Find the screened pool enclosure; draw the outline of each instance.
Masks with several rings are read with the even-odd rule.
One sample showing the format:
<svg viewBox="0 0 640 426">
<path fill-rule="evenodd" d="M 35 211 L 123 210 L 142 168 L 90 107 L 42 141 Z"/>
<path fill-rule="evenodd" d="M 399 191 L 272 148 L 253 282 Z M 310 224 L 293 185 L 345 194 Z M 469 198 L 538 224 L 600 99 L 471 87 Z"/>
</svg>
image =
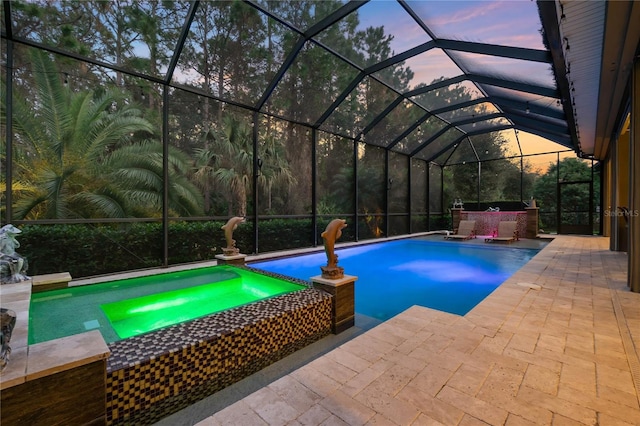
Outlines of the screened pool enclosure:
<svg viewBox="0 0 640 426">
<path fill-rule="evenodd" d="M 347 1 L 113 1 L 3 1 L 2 14 L 2 224 L 11 223 L 22 228 L 20 253 L 29 260 L 32 275 L 69 270 L 74 277 L 213 259 L 224 243 L 221 227 L 231 215 L 248 218 L 233 234 L 241 251 L 246 254 L 316 246 L 327 223 L 337 217 L 348 220 L 341 241 L 357 241 L 450 228 L 452 201 L 460 199 L 468 210 L 522 210 L 534 197 L 540 209 L 540 227 L 546 232 L 600 233 L 600 164 L 583 154 L 574 105 L 575 92 L 564 70 L 569 41 L 558 33 L 557 20 L 563 12 L 555 2 Z"/>
</svg>

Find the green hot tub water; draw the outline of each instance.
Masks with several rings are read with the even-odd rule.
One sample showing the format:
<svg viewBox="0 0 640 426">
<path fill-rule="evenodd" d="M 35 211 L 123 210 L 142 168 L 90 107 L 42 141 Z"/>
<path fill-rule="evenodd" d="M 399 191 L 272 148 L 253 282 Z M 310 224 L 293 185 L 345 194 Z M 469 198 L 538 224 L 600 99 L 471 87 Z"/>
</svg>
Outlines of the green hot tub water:
<svg viewBox="0 0 640 426">
<path fill-rule="evenodd" d="M 32 344 L 80 333 L 93 329 L 99 329 L 108 343 L 148 332 L 263 299 L 306 288 L 304 286 L 231 266 L 210 267 L 115 281 L 32 294 L 30 313 L 29 343 Z"/>
</svg>

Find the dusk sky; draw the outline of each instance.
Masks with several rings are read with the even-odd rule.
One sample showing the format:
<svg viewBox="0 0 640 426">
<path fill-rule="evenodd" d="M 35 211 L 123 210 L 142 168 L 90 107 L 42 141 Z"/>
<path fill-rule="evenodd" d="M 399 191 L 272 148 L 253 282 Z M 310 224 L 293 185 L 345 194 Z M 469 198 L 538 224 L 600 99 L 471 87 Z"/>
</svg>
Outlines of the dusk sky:
<svg viewBox="0 0 640 426">
<path fill-rule="evenodd" d="M 528 0 L 491 1 L 487 0 L 469 1 L 457 1 L 408 1 L 407 3 L 435 34 L 439 38 L 539 49 L 544 49 L 539 31 L 541 27 L 536 3 Z M 429 36 L 422 30 L 395 0 L 373 0 L 358 9 L 360 20 L 360 28 L 384 26 L 386 33 L 393 35 L 392 49 L 397 54 L 431 40 Z M 474 68 L 482 68 L 493 74 L 501 73 L 535 76 L 535 83 L 553 87 L 553 79 L 547 64 L 533 64 L 523 61 L 459 52 L 458 57 Z M 415 84 L 422 82 L 427 83 L 440 76 L 451 77 L 462 74 L 453 62 L 442 52 L 434 50 L 408 60 L 407 64 L 416 73 Z"/>
<path fill-rule="evenodd" d="M 464 1 L 451 0 L 445 1 L 410 0 L 406 2 L 425 23 L 438 38 L 477 42 L 545 50 L 540 31 L 541 25 L 536 2 L 529 0 L 492 1 L 488 0 Z M 395 0 L 373 0 L 358 9 L 360 28 L 384 26 L 386 33 L 394 36 L 392 47 L 395 55 L 432 40 Z M 465 66 L 469 72 L 504 78 L 554 88 L 555 84 L 550 65 L 546 64 L 463 52 L 452 52 L 453 57 Z M 463 74 L 453 61 L 440 49 L 433 49 L 404 62 L 415 74 L 411 87 L 423 83 L 427 84 L 440 77 L 450 78 Z M 520 141 L 524 151 L 546 152 L 558 148 L 556 144 L 520 131 Z M 522 93 L 524 99 L 555 108 L 555 100 Z M 517 145 L 513 131 L 509 131 L 512 140 L 515 149 Z M 502 93 L 508 89 L 496 89 Z M 473 86 L 469 82 L 464 86 Z"/>
</svg>

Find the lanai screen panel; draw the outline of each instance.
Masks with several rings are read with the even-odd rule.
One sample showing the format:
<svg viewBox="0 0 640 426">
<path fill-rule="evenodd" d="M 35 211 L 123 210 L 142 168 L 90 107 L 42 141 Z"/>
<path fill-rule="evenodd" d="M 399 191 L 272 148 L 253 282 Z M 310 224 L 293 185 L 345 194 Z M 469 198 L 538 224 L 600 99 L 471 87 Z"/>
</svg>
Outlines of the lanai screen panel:
<svg viewBox="0 0 640 426">
<path fill-rule="evenodd" d="M 174 84 L 196 88 L 218 98 L 253 106 L 262 98 L 268 86 L 284 60 L 294 47 L 297 36 L 290 29 L 242 2 L 200 2 L 186 38 L 172 78 Z"/>
<path fill-rule="evenodd" d="M 428 190 L 427 183 L 429 167 L 428 163 L 414 158 L 411 161 L 411 188 L 412 190 L 410 195 L 411 199 L 411 213 L 425 214 L 427 212 L 428 198 Z"/>
<path fill-rule="evenodd" d="M 36 1 L 22 4 L 14 2 L 12 15 L 14 35 L 51 47 L 57 48 L 135 72 L 158 78 L 164 77 L 176 46 L 177 40 L 190 7 L 190 2 L 184 1 L 161 2 L 85 1 L 71 2 L 49 1 Z"/>
<path fill-rule="evenodd" d="M 486 161 L 481 163 L 480 176 L 480 202 L 487 203 L 509 201 L 521 201 L 521 186 L 523 182 L 521 174 L 520 163 L 519 158 L 506 159 Z M 524 208 L 524 205 L 518 203 L 518 206 Z"/>
<path fill-rule="evenodd" d="M 487 84 L 483 86 L 489 95 L 524 103 L 528 102 L 530 107 L 537 106 L 543 109 L 548 109 L 560 116 L 562 115 L 563 111 L 562 105 L 559 98 L 535 94 L 513 89 Z"/>
<path fill-rule="evenodd" d="M 306 126 L 299 125 L 283 120 L 268 116 L 261 116 L 258 135 L 258 153 L 261 165 L 258 174 L 258 212 L 262 215 L 311 215 L 312 203 L 312 149 L 311 130 Z M 253 158 L 251 152 L 246 155 Z"/>
<path fill-rule="evenodd" d="M 452 165 L 466 163 L 476 162 L 478 159 L 478 155 L 474 148 L 467 137 L 458 144 L 452 152 L 448 153 L 449 154 L 445 161 L 446 161 L 446 164 Z"/>
<path fill-rule="evenodd" d="M 431 111 L 457 104 L 464 101 L 468 101 L 478 99 L 484 97 L 483 95 L 471 81 L 463 81 L 448 85 L 444 87 L 439 87 L 417 95 L 412 97 L 413 100 L 428 110 Z"/>
<path fill-rule="evenodd" d="M 506 126 L 510 126 L 510 121 L 503 117 L 494 118 L 485 120 L 480 120 L 467 124 L 457 124 L 457 127 L 461 130 L 467 133 L 475 132 L 483 130 L 490 130 L 497 127 Z"/>
<path fill-rule="evenodd" d="M 315 2 L 299 1 L 288 2 L 275 0 L 254 0 L 259 6 L 298 29 L 304 31 L 328 16 L 343 6 L 347 2 L 342 0 L 322 1 Z"/>
<path fill-rule="evenodd" d="M 512 130 L 508 129 L 503 131 L 486 134 L 473 135 L 468 138 L 474 146 L 480 161 L 484 161 L 500 159 L 505 157 L 509 158 L 519 156 L 521 151 L 517 138 Z"/>
<path fill-rule="evenodd" d="M 443 213 L 443 197 L 442 190 L 443 186 L 442 181 L 443 168 L 437 165 L 429 163 L 428 169 L 429 177 L 429 210 L 431 214 L 436 213 Z M 448 206 L 444 206 L 445 210 Z"/>
<path fill-rule="evenodd" d="M 453 145 L 443 151 L 438 155 L 435 158 L 428 160 L 438 165 L 442 166 L 450 164 L 449 159 L 457 150 L 461 143 L 468 142 L 466 138 L 463 138 L 460 142 Z M 421 152 L 416 155 L 421 159 Z"/>
<path fill-rule="evenodd" d="M 335 215 L 352 217 L 354 210 L 355 191 L 354 168 L 354 142 L 350 139 L 319 131 L 317 138 L 316 150 L 317 166 L 317 196 L 318 202 L 317 206 L 318 214 L 323 215 Z"/>
<path fill-rule="evenodd" d="M 169 116 L 169 141 L 172 147 L 185 153 L 192 163 L 192 182 L 199 188 L 203 198 L 203 213 L 208 216 L 245 215 L 254 210 L 253 201 L 253 189 L 248 180 L 253 174 L 253 121 L 251 113 L 245 109 L 201 96 L 179 88 L 172 88 L 170 95 L 171 101 L 168 106 Z M 200 217 L 202 214 L 191 214 Z"/>
<path fill-rule="evenodd" d="M 447 121 L 452 122 L 460 119 L 477 118 L 481 118 L 484 116 L 492 114 L 500 113 L 493 103 L 487 102 L 483 102 L 474 105 L 456 108 L 449 111 L 438 113 L 438 116 Z"/>
<path fill-rule="evenodd" d="M 367 142 L 374 143 L 378 145 L 387 146 L 398 137 L 419 118 L 424 115 L 425 111 L 412 102 L 407 100 L 402 100 L 396 107 L 382 118 L 370 131 L 366 133 L 364 140 Z"/>
<path fill-rule="evenodd" d="M 520 150 L 512 131 L 510 130 L 503 130 L 505 131 L 490 132 L 469 136 L 469 140 L 478 154 L 479 158 L 483 161 L 508 157 L 520 156 Z"/>
<path fill-rule="evenodd" d="M 528 0 L 496 2 L 462 1 L 426 1 L 410 0 L 406 2 L 418 16 L 425 22 L 438 38 L 452 39 L 503 45 L 515 45 L 523 47 L 538 49 L 544 49 L 541 36 L 539 32 L 541 26 L 536 3 Z"/>
<path fill-rule="evenodd" d="M 557 163 L 558 159 L 558 153 L 550 153 L 548 154 L 541 154 L 524 157 L 524 161 L 526 165 L 526 169 L 531 171 L 540 175 L 546 174 L 550 169 L 550 167 L 554 167 Z"/>
<path fill-rule="evenodd" d="M 455 199 L 461 199 L 464 204 L 478 202 L 479 198 L 478 189 L 478 162 L 469 163 L 447 166 L 444 168 L 445 200 L 445 208 L 449 208 Z"/>
<path fill-rule="evenodd" d="M 411 17 L 398 2 L 373 0 L 363 5 L 357 9 L 357 22 L 353 21 L 353 17 L 349 16 L 328 29 L 327 31 L 336 31 L 335 27 L 339 27 L 341 31 L 354 36 L 349 43 L 334 43 L 324 40 L 327 46 L 344 56 L 363 68 L 376 64 L 393 56 L 417 46 L 430 40 L 430 38 Z M 387 45 L 383 40 L 387 38 L 391 40 Z"/>
<path fill-rule="evenodd" d="M 431 49 L 412 57 L 404 61 L 405 66 L 409 68 L 412 72 L 412 77 L 409 84 L 411 90 L 427 86 L 437 81 L 451 78 L 459 76 L 463 74 L 459 67 L 446 55 L 442 49 L 438 48 L 431 48 Z"/>
<path fill-rule="evenodd" d="M 360 237 L 365 238 L 378 238 L 385 235 L 385 224 L 384 220 L 385 212 L 385 194 L 387 190 L 387 182 L 385 179 L 385 152 L 383 148 L 363 143 L 357 143 L 358 195 L 358 212 L 359 216 L 358 220 L 360 233 Z"/>
<path fill-rule="evenodd" d="M 563 150 L 567 152 L 567 148 L 549 140 L 529 132 L 519 131 L 518 136 L 522 150 L 523 155 L 541 154 L 546 153 L 559 151 Z"/>
<path fill-rule="evenodd" d="M 413 158 L 411 161 L 411 210 L 412 216 L 411 218 L 412 232 L 423 232 L 428 230 L 428 218 L 427 213 L 429 198 L 427 182 L 428 178 L 429 166 L 427 162 Z"/>
<path fill-rule="evenodd" d="M 410 154 L 421 144 L 430 137 L 438 132 L 447 126 L 446 122 L 436 116 L 431 115 L 412 131 L 406 137 L 399 141 L 393 149 L 406 154 Z"/>
<path fill-rule="evenodd" d="M 397 94 L 387 87 L 374 79 L 366 76 L 333 112 L 320 128 L 327 131 L 336 131 L 347 136 L 357 136 L 397 98 Z M 370 143 L 382 146 L 387 144 L 373 139 Z"/>
<path fill-rule="evenodd" d="M 388 173 L 390 181 L 388 181 L 389 199 L 389 204 L 388 208 L 390 213 L 407 213 L 409 194 L 408 192 L 409 188 L 408 183 L 409 165 L 408 156 L 393 152 L 389 152 L 389 171 Z"/>
<path fill-rule="evenodd" d="M 452 58 L 465 66 L 467 72 L 474 74 L 490 76 L 511 81 L 517 81 L 535 84 L 544 87 L 549 87 L 553 88 L 555 85 L 551 65 L 552 64 L 540 62 L 502 57 L 490 55 L 466 52 L 450 51 Z"/>
<path fill-rule="evenodd" d="M 219 215 L 225 215 L 234 210 L 232 194 L 224 189 L 215 177 L 213 172 L 233 168 L 232 152 L 239 152 L 234 149 L 242 147 L 222 135 L 226 134 L 225 130 L 233 127 L 246 129 L 250 124 L 240 110 L 234 110 L 229 108 L 221 102 L 194 94 L 178 88 L 171 88 L 169 94 L 171 100 L 167 109 L 169 117 L 168 141 L 172 149 L 180 150 L 192 160 L 194 181 L 202 194 L 202 214 L 214 216 Z M 239 136 L 247 134 L 246 130 L 242 132 L 235 132 Z M 240 171 L 241 164 L 237 165 L 236 170 Z M 237 141 L 243 138 L 232 138 Z"/>
<path fill-rule="evenodd" d="M 462 132 L 454 127 L 450 127 L 438 137 L 427 144 L 422 148 L 419 154 L 429 161 L 438 156 L 442 152 L 446 150 L 457 141 L 465 135 Z"/>
<path fill-rule="evenodd" d="M 291 65 L 265 104 L 264 110 L 292 121 L 313 124 L 318 120 L 323 113 L 358 74 L 357 70 L 323 48 L 311 42 L 307 42 L 300 51 Z"/>
<path fill-rule="evenodd" d="M 389 235 L 401 235 L 409 232 L 409 216 L 408 212 L 409 200 L 409 170 L 410 164 L 408 156 L 393 152 L 389 152 L 389 169 L 388 173 L 389 179 L 387 182 L 388 196 L 387 210 L 390 214 L 389 221 Z"/>
<path fill-rule="evenodd" d="M 432 48 L 424 52 L 376 72 L 372 75 L 384 82 L 399 92 L 405 93 L 409 90 L 413 90 L 428 86 L 434 82 L 459 76 L 463 73 L 440 48 Z"/>
</svg>

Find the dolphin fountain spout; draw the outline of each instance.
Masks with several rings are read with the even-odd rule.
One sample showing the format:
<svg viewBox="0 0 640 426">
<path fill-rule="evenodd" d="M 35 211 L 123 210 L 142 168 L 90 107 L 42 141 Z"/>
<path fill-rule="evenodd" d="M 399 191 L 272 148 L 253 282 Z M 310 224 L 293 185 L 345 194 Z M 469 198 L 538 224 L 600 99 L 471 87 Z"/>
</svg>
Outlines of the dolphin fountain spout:
<svg viewBox="0 0 640 426">
<path fill-rule="evenodd" d="M 344 277 L 344 268 L 337 266 L 338 261 L 338 257 L 334 252 L 336 240 L 340 238 L 342 234 L 342 230 L 347 226 L 346 221 L 342 219 L 333 219 L 327 226 L 325 230 L 321 235 L 324 241 L 325 252 L 327 256 L 327 266 L 321 266 L 322 276 L 323 278 L 334 279 L 339 279 Z"/>
<path fill-rule="evenodd" d="M 224 256 L 233 256 L 239 254 L 239 249 L 234 246 L 236 242 L 233 238 L 233 232 L 239 224 L 246 222 L 246 219 L 243 217 L 233 217 L 228 220 L 228 222 L 220 228 L 224 230 L 227 247 L 222 248 Z"/>
</svg>

